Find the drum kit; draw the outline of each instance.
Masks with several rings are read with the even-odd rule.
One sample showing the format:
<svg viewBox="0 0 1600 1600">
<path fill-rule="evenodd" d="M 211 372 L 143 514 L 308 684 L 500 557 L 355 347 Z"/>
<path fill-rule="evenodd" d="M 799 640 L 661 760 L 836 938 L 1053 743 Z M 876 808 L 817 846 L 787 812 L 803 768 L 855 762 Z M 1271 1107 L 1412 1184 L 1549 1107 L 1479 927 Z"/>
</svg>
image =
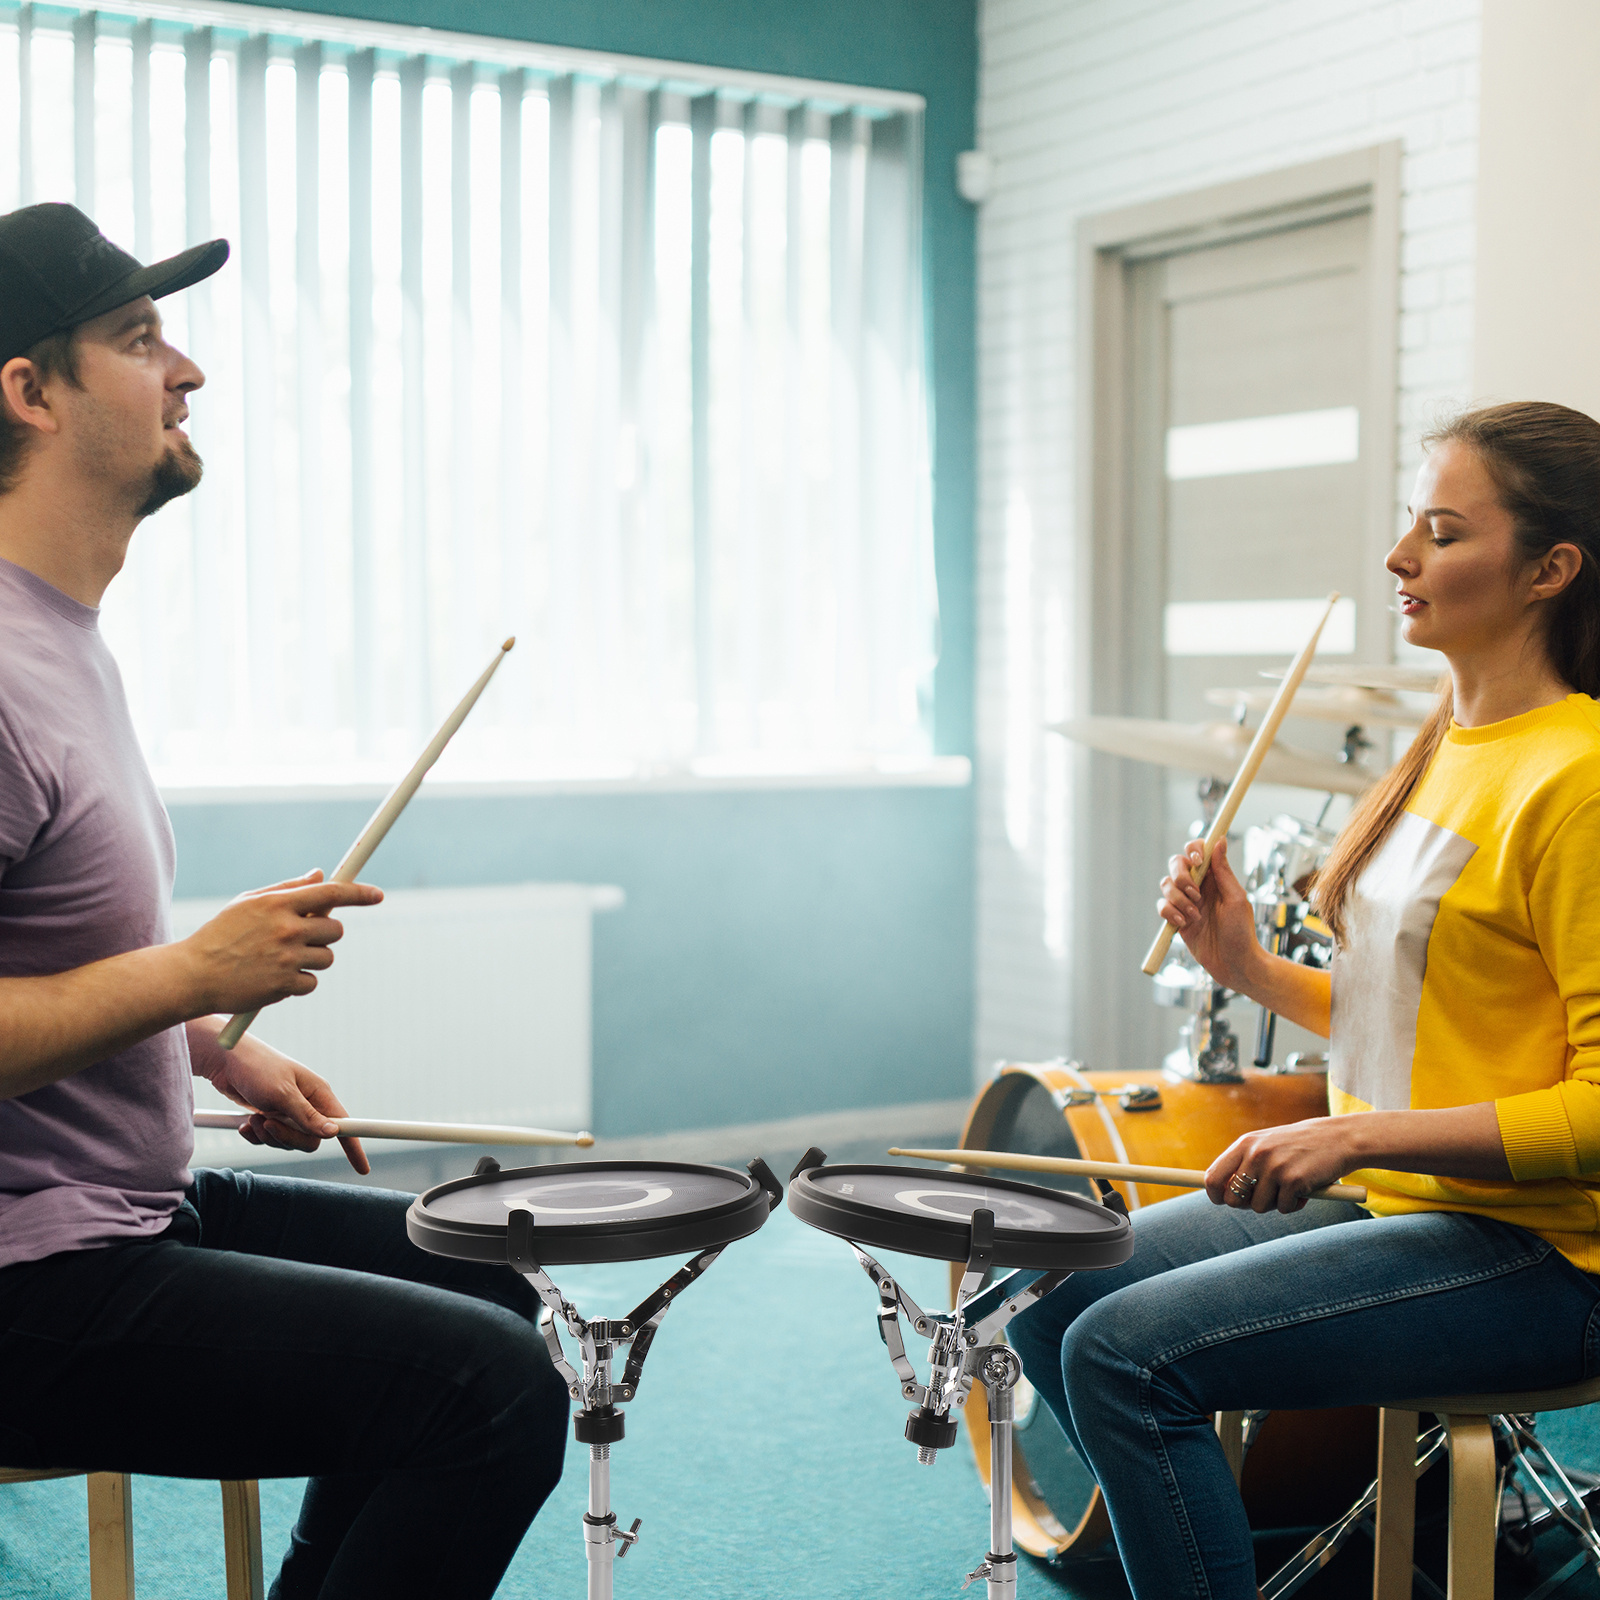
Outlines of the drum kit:
<svg viewBox="0 0 1600 1600">
<path fill-rule="evenodd" d="M 1016 1600 L 1017 1548 L 1060 1565 L 1110 1554 L 1112 1529 L 1098 1488 L 1030 1387 L 1003 1336 L 1007 1324 L 1074 1273 L 1121 1264 L 1134 1250 L 1129 1213 L 1177 1194 L 1240 1133 L 1326 1113 L 1325 1058 L 1299 1056 L 1273 1067 L 1274 1018 L 1262 1015 L 1252 1070 L 1243 1068 L 1225 1009 L 1231 996 L 1163 936 L 1145 960 L 1159 1002 L 1189 1009 L 1182 1045 L 1155 1072 L 1092 1073 L 1069 1061 L 1002 1065 L 973 1104 L 957 1150 L 888 1152 L 947 1164 L 943 1169 L 834 1164 L 812 1147 L 789 1175 L 788 1207 L 803 1223 L 846 1242 L 878 1294 L 877 1328 L 909 1412 L 904 1434 L 926 1465 L 956 1441 L 961 1411 L 990 1502 L 990 1547 L 966 1581 L 985 1583 L 987 1600 Z M 610 1448 L 625 1437 L 623 1404 L 636 1398 L 646 1357 L 667 1310 L 732 1244 L 757 1232 L 784 1197 L 783 1186 L 759 1157 L 743 1173 L 719 1166 L 631 1161 L 554 1163 L 507 1170 L 485 1155 L 471 1175 L 430 1188 L 407 1211 L 407 1234 L 419 1248 L 458 1259 L 503 1263 L 529 1280 L 543 1307 L 539 1324 L 552 1362 L 576 1405 L 574 1437 L 589 1448 L 588 1510 L 582 1517 L 590 1600 L 612 1600 L 614 1567 L 639 1539 L 640 1520 L 623 1529 L 611 1505 Z M 1199 774 L 1208 861 L 1252 779 L 1358 795 L 1375 777 L 1360 764 L 1365 728 L 1416 728 L 1426 716 L 1399 697 L 1434 688 L 1434 673 L 1408 667 L 1312 667 L 1313 634 L 1251 737 L 1243 719 L 1269 698 L 1260 690 L 1216 691 L 1208 698 L 1235 708 L 1233 723 L 1195 726 L 1117 718 L 1083 718 L 1055 729 L 1092 748 Z M 1359 1523 L 1376 1448 L 1375 1409 L 1244 1414 L 1240 1491 L 1254 1529 L 1331 1525 L 1268 1585 L 1276 1600 L 1296 1590 Z M 1327 966 L 1332 937 L 1306 900 L 1311 880 L 1334 840 L 1318 821 L 1282 815 L 1243 834 L 1243 876 L 1264 945 L 1292 960 Z M 691 1258 L 621 1318 L 584 1317 L 550 1275 L 563 1266 L 653 1259 L 689 1251 Z M 342 1119 L 340 1134 L 524 1145 L 593 1145 L 591 1136 L 538 1129 L 362 1121 Z M 951 1311 L 925 1310 L 870 1250 L 898 1251 L 950 1263 Z M 369 855 L 492 673 L 494 663 L 349 853 Z M 1273 742 L 1285 714 L 1339 721 L 1348 728 L 1340 762 Z M 908 1357 L 901 1322 L 930 1342 L 925 1381 Z M 238 1127 L 245 1113 L 199 1112 L 197 1125 Z M 1036 1182 L 993 1178 L 1000 1167 L 1026 1169 Z M 1570 1495 L 1588 1525 L 1587 1487 Z M 1334 1185 L 1327 1198 L 1365 1198 Z"/>
</svg>

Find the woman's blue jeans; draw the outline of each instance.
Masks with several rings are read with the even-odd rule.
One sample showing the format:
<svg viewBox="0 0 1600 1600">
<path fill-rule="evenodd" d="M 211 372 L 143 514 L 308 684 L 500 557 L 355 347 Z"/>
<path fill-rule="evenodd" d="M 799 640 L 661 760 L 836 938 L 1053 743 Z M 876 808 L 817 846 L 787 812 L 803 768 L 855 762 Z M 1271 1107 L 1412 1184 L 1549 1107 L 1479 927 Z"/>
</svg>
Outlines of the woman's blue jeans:
<svg viewBox="0 0 1600 1600">
<path fill-rule="evenodd" d="M 1290 1216 L 1219 1207 L 1198 1193 L 1134 1213 L 1135 1254 L 1118 1268 L 1079 1273 L 1011 1324 L 1008 1335 L 1030 1379 L 1101 1486 L 1131 1586 L 1138 1600 L 1255 1600 L 1257 1588 L 1250 1529 L 1212 1420 L 1218 1410 L 1300 1409 L 1386 1403 L 1424 1394 L 1512 1391 L 1572 1384 L 1600 1372 L 1600 1287 L 1543 1240 L 1524 1229 L 1471 1214 L 1439 1212 L 1376 1219 L 1349 1202 L 1314 1202 Z"/>
</svg>

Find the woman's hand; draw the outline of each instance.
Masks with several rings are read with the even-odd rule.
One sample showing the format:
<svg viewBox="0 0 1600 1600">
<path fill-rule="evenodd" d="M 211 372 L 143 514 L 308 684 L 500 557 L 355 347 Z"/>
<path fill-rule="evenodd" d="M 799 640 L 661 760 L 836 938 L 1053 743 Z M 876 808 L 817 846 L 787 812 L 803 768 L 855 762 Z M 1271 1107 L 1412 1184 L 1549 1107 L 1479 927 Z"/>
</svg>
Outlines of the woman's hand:
<svg viewBox="0 0 1600 1600">
<path fill-rule="evenodd" d="M 1245 991 L 1252 959 L 1260 955 L 1253 907 L 1228 862 L 1226 839 L 1218 842 L 1202 885 L 1196 887 L 1192 874 L 1204 858 L 1202 839 L 1191 840 L 1182 853 L 1170 858 L 1168 875 L 1161 880 L 1162 897 L 1157 904 L 1158 914 L 1175 928 L 1197 961 L 1218 982 L 1231 989 Z"/>
<path fill-rule="evenodd" d="M 1365 1163 L 1354 1147 L 1361 1115 L 1316 1118 L 1251 1132 L 1234 1141 L 1206 1170 L 1206 1194 L 1216 1204 L 1263 1213 L 1274 1210 L 1287 1214 L 1302 1209 L 1310 1192 L 1329 1185 Z"/>
</svg>

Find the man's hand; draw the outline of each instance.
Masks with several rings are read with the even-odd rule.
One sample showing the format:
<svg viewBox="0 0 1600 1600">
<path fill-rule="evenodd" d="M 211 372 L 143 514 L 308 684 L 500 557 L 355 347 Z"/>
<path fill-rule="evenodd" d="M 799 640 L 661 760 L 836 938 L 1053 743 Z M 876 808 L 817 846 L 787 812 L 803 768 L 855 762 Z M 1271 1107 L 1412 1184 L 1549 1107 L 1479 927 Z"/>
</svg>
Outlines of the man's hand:
<svg viewBox="0 0 1600 1600">
<path fill-rule="evenodd" d="M 343 936 L 343 925 L 328 914 L 337 907 L 378 904 L 383 891 L 366 884 L 324 883 L 320 869 L 295 879 L 242 895 L 188 938 L 173 947 L 188 964 L 198 1013 L 253 1011 L 290 996 L 310 994 L 316 987 L 314 972 L 331 967 L 334 958 L 329 947 Z"/>
<path fill-rule="evenodd" d="M 330 1117 L 347 1115 L 347 1111 L 324 1078 L 251 1034 L 244 1037 L 233 1052 L 205 1048 L 197 1034 L 212 1041 L 227 1019 L 220 1016 L 195 1020 L 189 1030 L 197 1068 L 221 1094 L 254 1113 L 240 1128 L 241 1136 L 251 1143 L 280 1149 L 317 1150 L 323 1140 L 338 1133 Z M 371 1169 L 358 1138 L 339 1139 L 354 1171 L 365 1176 Z"/>
</svg>

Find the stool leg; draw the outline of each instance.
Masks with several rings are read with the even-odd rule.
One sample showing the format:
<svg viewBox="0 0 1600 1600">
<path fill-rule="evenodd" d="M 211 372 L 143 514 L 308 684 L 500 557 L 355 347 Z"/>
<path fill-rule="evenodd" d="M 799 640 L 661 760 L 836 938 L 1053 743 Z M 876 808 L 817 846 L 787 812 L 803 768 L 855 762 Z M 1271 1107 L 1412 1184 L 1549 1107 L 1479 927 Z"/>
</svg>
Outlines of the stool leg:
<svg viewBox="0 0 1600 1600">
<path fill-rule="evenodd" d="M 131 1480 L 128 1474 L 105 1472 L 87 1474 L 87 1488 L 91 1600 L 135 1600 L 131 1495 Z"/>
<path fill-rule="evenodd" d="M 223 1480 L 221 1484 L 226 1564 L 226 1600 L 264 1600 L 265 1592 L 259 1506 L 259 1488 L 257 1480 Z"/>
<path fill-rule="evenodd" d="M 1228 1464 L 1237 1486 L 1241 1479 L 1244 1459 L 1244 1424 L 1246 1413 L 1242 1411 L 1224 1411 L 1215 1414 L 1215 1430 L 1223 1447 Z"/>
<path fill-rule="evenodd" d="M 1495 1502 L 1497 1481 L 1493 1433 L 1487 1416 L 1465 1415 L 1448 1417 L 1451 1480 L 1449 1517 L 1448 1600 L 1493 1600 L 1497 1509 Z"/>
<path fill-rule="evenodd" d="M 1413 1588 L 1417 1434 L 1418 1413 L 1380 1409 L 1373 1593 L 1373 1600 L 1410 1600 Z"/>
</svg>

